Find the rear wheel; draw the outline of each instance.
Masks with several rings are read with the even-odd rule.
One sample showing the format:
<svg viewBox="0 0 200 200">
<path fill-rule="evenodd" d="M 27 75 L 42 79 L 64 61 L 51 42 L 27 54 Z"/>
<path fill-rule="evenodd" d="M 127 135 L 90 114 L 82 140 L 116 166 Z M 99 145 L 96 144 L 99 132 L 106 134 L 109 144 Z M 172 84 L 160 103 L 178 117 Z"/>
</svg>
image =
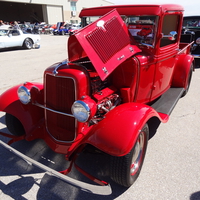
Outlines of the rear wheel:
<svg viewBox="0 0 200 200">
<path fill-rule="evenodd" d="M 12 134 L 16 136 L 20 136 L 25 134 L 25 131 L 23 126 L 19 120 L 17 118 L 10 114 L 6 113 L 5 118 L 6 125 L 8 129 L 11 133 Z"/>
<path fill-rule="evenodd" d="M 187 85 L 185 90 L 182 95 L 183 98 L 187 93 L 188 93 L 191 81 L 192 77 L 193 69 L 193 64 L 191 64 L 190 69 L 187 80 Z"/>
<path fill-rule="evenodd" d="M 25 49 L 29 49 L 33 48 L 33 43 L 31 39 L 27 38 L 27 40 L 26 38 L 23 44 L 23 46 Z"/>
<path fill-rule="evenodd" d="M 140 132 L 140 133 L 137 139 L 133 148 L 127 155 L 120 157 L 111 157 L 111 165 L 110 174 L 112 179 L 117 183 L 121 185 L 126 187 L 130 187 L 135 181 L 139 175 L 141 170 L 146 152 L 147 145 L 148 143 L 149 133 L 149 129 L 147 124 L 146 123 Z"/>
</svg>

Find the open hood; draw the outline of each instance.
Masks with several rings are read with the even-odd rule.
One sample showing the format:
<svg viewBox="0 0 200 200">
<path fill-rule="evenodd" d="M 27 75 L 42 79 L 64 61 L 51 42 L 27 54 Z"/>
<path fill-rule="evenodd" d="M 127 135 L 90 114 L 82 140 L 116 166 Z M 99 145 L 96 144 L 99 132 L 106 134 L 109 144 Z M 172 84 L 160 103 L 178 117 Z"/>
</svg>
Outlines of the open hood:
<svg viewBox="0 0 200 200">
<path fill-rule="evenodd" d="M 127 59 L 137 53 L 141 51 L 137 46 L 130 44 L 130 36 L 126 25 L 116 10 L 115 9 L 105 15 L 94 22 L 76 32 L 76 33 L 69 38 L 68 43 L 68 58 L 71 63 L 85 57 L 88 57 L 92 63 L 99 75 L 102 80 L 105 80 L 114 69 Z"/>
</svg>

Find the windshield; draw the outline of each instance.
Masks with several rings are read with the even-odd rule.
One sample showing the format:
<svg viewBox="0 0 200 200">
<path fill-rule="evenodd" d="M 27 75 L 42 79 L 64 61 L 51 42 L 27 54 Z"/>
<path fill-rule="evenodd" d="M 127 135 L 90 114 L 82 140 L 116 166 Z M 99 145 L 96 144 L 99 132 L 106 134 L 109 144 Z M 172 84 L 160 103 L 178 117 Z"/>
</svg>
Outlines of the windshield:
<svg viewBox="0 0 200 200">
<path fill-rule="evenodd" d="M 150 45 L 154 45 L 154 41 L 156 33 L 157 16 L 131 16 L 124 19 L 128 27 L 130 33 L 134 38 L 137 42 L 142 43 L 148 44 Z"/>
<path fill-rule="evenodd" d="M 0 29 L 0 36 L 6 36 L 7 35 L 9 30 Z"/>
<path fill-rule="evenodd" d="M 188 18 L 190 19 L 185 18 L 183 21 L 183 26 L 185 27 L 192 28 L 196 27 L 200 27 L 200 18 Z"/>
<path fill-rule="evenodd" d="M 133 37 L 135 41 L 139 43 L 148 44 L 153 46 L 155 42 L 156 28 L 157 20 L 157 16 L 129 16 L 121 15 L 122 18 L 126 24 L 130 33 Z M 87 17 L 82 17 L 82 22 L 83 26 L 86 26 L 100 18 L 102 16 L 89 16 Z"/>
</svg>

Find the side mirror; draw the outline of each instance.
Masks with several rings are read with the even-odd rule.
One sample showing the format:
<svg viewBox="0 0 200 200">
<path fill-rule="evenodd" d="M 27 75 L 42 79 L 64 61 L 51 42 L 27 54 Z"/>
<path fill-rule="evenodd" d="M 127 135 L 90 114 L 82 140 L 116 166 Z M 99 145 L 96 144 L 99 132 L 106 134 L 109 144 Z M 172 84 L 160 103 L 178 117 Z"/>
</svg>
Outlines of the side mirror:
<svg viewBox="0 0 200 200">
<path fill-rule="evenodd" d="M 10 33 L 7 35 L 10 37 L 12 37 L 12 34 Z"/>
<path fill-rule="evenodd" d="M 176 31 L 172 31 L 168 34 L 170 35 L 162 35 L 162 38 L 167 38 L 172 41 L 176 40 L 177 36 L 177 32 Z"/>
</svg>

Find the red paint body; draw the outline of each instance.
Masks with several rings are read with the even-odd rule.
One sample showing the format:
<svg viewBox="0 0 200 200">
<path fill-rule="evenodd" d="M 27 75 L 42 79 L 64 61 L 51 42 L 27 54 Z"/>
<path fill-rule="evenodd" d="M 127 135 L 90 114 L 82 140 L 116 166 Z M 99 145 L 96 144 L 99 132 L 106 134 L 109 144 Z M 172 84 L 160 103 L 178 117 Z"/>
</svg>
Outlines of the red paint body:
<svg viewBox="0 0 200 200">
<path fill-rule="evenodd" d="M 152 102 L 162 95 L 172 87 L 179 87 L 186 88 L 191 64 L 194 58 L 189 54 L 190 45 L 179 43 L 181 31 L 183 12 L 183 7 L 176 5 L 128 5 L 126 6 L 114 6 L 85 9 L 81 12 L 80 16 L 85 24 L 88 16 L 103 16 L 103 17 L 76 32 L 74 35 L 70 36 L 68 43 L 68 50 L 69 62 L 60 64 L 55 64 L 45 70 L 44 75 L 44 84 L 34 83 L 27 83 L 23 85 L 30 90 L 31 96 L 31 102 L 25 105 L 20 102 L 17 95 L 17 90 L 19 85 L 12 88 L 4 93 L 0 96 L 0 110 L 11 114 L 18 118 L 24 127 L 26 134 L 26 140 L 32 140 L 38 138 L 44 139 L 49 146 L 56 152 L 66 154 L 69 159 L 79 147 L 86 144 L 90 144 L 109 154 L 116 156 L 122 156 L 128 153 L 133 147 L 140 130 L 151 118 L 156 117 L 162 122 L 166 122 L 169 117 L 167 114 L 158 112 L 150 106 Z M 85 101 L 87 105 L 91 108 L 91 115 L 86 123 L 78 122 L 72 115 L 71 108 L 74 101 L 77 100 Z M 177 31 L 176 39 L 172 41 L 163 37 L 169 31 Z M 175 26 L 171 28 L 162 26 L 169 20 Z M 138 42 L 135 36 L 142 36 L 143 44 Z M 129 22 L 124 21 L 119 17 L 125 14 Z M 142 18 L 141 16 L 150 16 L 150 21 Z M 134 23 L 141 22 L 139 25 Z M 66 113 L 71 116 L 63 115 Z M 145 24 L 143 28 L 141 24 Z"/>
</svg>

